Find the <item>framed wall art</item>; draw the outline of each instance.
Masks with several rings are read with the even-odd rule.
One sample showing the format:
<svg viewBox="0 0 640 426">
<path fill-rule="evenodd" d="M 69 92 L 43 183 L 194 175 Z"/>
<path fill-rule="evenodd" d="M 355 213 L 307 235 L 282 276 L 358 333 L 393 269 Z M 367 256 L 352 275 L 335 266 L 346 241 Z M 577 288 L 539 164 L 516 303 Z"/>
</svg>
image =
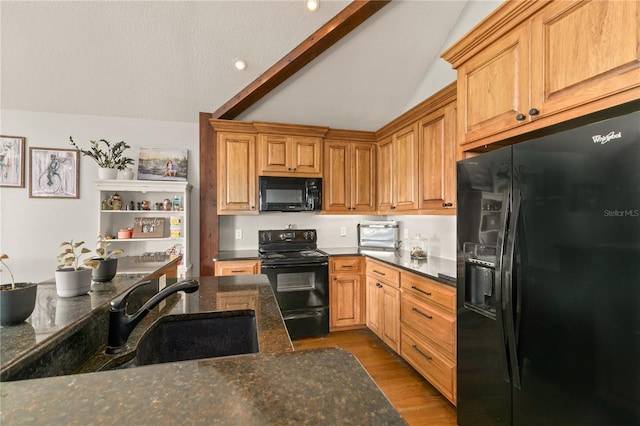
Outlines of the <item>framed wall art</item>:
<svg viewBox="0 0 640 426">
<path fill-rule="evenodd" d="M 0 136 L 0 187 L 5 187 L 24 188 L 25 184 L 24 178 L 25 170 L 25 137 L 13 136 Z"/>
<path fill-rule="evenodd" d="M 187 181 L 188 149 L 140 148 L 138 164 L 138 180 Z"/>
<path fill-rule="evenodd" d="M 79 151 L 53 148 L 38 148 L 32 147 L 30 150 L 30 170 L 29 197 L 34 198 L 79 198 Z"/>
</svg>

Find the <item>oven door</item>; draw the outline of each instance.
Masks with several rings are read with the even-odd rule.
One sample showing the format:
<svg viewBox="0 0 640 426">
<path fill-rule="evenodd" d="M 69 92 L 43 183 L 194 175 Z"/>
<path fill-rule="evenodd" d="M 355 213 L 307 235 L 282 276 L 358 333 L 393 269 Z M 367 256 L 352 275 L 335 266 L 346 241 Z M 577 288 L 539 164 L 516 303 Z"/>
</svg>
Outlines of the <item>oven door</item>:
<svg viewBox="0 0 640 426">
<path fill-rule="evenodd" d="M 329 303 L 328 282 L 328 262 L 301 264 L 291 265 L 262 265 L 261 270 L 268 278 L 282 312 L 309 308 L 328 307 Z"/>
</svg>

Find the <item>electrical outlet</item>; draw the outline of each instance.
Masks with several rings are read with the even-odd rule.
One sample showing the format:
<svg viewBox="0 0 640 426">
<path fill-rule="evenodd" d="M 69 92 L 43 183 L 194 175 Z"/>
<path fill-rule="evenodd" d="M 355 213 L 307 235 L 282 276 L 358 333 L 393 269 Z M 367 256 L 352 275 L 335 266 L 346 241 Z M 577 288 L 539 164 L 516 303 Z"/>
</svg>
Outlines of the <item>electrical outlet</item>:
<svg viewBox="0 0 640 426">
<path fill-rule="evenodd" d="M 347 231 L 346 227 L 341 227 L 340 230 L 340 236 L 342 237 L 346 237 L 347 235 Z"/>
<path fill-rule="evenodd" d="M 238 240 L 242 239 L 242 230 L 240 229 L 236 229 L 235 232 L 235 239 Z"/>
</svg>

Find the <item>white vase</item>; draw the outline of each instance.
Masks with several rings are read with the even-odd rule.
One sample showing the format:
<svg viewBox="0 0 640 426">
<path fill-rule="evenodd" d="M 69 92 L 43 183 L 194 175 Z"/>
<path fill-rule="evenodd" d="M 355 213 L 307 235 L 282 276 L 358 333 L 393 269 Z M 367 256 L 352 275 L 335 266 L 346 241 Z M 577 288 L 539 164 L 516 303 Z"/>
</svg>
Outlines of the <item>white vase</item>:
<svg viewBox="0 0 640 426">
<path fill-rule="evenodd" d="M 134 172 L 130 169 L 126 168 L 128 169 L 120 170 L 118 170 L 117 177 L 117 179 L 126 180 L 132 180 L 134 175 Z"/>
<path fill-rule="evenodd" d="M 92 269 L 86 268 L 75 270 L 72 268 L 65 268 L 55 271 L 56 291 L 59 297 L 72 297 L 86 294 L 90 291 L 91 285 Z"/>
<path fill-rule="evenodd" d="M 98 175 L 99 179 L 105 180 L 106 179 L 115 179 L 117 178 L 118 170 L 115 168 L 99 168 L 98 171 Z"/>
</svg>

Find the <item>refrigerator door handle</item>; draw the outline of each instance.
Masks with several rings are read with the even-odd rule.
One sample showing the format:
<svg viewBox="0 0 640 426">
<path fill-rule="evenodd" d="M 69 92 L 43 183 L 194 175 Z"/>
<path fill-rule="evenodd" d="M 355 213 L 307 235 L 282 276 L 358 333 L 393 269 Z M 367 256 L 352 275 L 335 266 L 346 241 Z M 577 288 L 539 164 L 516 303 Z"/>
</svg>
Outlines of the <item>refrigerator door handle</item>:
<svg viewBox="0 0 640 426">
<path fill-rule="evenodd" d="M 500 225 L 496 245 L 498 251 L 496 254 L 496 260 L 494 276 L 495 283 L 494 283 L 496 310 L 496 319 L 499 329 L 503 331 L 503 337 L 505 333 L 504 318 L 504 305 L 503 278 L 502 276 L 505 241 L 507 233 L 507 226 L 509 215 L 509 206 L 510 192 L 504 191 L 502 198 L 502 212 L 500 218 Z M 503 380 L 509 383 L 511 379 L 510 375 L 507 348 L 505 343 L 502 353 L 503 354 L 502 369 Z"/>
<path fill-rule="evenodd" d="M 513 267 L 515 259 L 515 251 L 516 233 L 520 209 L 521 199 L 519 190 L 514 190 L 512 200 L 512 209 L 510 217 L 508 233 L 506 239 L 506 247 L 503 265 L 503 271 L 504 277 L 502 281 L 503 289 L 503 299 L 505 327 L 505 332 L 509 357 L 509 363 L 511 367 L 511 372 L 512 384 L 519 389 L 521 388 L 520 372 L 517 353 L 517 342 L 515 330 L 513 287 Z"/>
</svg>

